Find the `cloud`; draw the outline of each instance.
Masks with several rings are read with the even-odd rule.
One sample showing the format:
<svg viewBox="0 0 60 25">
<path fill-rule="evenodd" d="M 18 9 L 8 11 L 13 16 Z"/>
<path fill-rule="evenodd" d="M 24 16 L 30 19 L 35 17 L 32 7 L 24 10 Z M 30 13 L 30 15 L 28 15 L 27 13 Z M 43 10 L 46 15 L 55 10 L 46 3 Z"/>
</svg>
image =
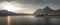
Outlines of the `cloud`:
<svg viewBox="0 0 60 25">
<path fill-rule="evenodd" d="M 17 3 L 25 5 L 25 6 L 22 7 L 28 7 L 29 5 L 29 8 L 28 9 L 32 7 L 37 9 L 38 8 L 45 8 L 43 7 L 48 6 L 52 8 L 53 9 L 60 9 L 59 5 L 60 7 L 60 0 L 0 0 L 1 1 L 16 1 Z"/>
<path fill-rule="evenodd" d="M 60 8 L 59 6 L 60 6 L 59 4 L 60 4 L 59 2 L 60 2 L 60 0 L 16 0 L 18 2 L 22 4 L 29 4 L 32 5 L 33 7 L 36 7 L 36 8 L 44 8 L 45 6 L 48 6 L 51 7 L 52 9 L 59 9 Z M 52 6 L 53 6 L 53 7 Z"/>
</svg>

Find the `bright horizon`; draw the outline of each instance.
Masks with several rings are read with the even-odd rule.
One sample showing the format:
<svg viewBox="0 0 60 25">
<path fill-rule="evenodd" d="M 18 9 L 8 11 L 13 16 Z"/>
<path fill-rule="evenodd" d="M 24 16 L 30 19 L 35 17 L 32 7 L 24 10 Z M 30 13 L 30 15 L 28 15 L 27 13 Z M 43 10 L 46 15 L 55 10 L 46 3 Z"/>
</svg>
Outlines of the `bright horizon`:
<svg viewBox="0 0 60 25">
<path fill-rule="evenodd" d="M 21 6 L 23 5 L 16 2 L 12 2 L 2 1 L 4 2 L 0 3 L 2 9 L 6 10 L 17 13 L 25 13 L 32 14 L 34 12 L 34 8 L 30 9 L 29 9 L 25 7 L 23 6 L 25 5 Z"/>
</svg>

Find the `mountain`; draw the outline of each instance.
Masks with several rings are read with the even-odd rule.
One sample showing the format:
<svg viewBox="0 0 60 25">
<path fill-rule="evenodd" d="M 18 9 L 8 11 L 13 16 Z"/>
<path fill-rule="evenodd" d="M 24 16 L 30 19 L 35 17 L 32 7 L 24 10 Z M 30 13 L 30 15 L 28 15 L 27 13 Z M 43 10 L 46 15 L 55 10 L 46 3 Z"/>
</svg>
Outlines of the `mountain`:
<svg viewBox="0 0 60 25">
<path fill-rule="evenodd" d="M 53 12 L 53 10 L 47 6 L 48 7 L 46 7 L 43 9 L 37 9 L 34 13 L 35 17 L 37 15 L 46 15 L 52 12 Z"/>
<path fill-rule="evenodd" d="M 16 13 L 5 10 L 0 10 L 0 16 L 6 16 L 14 14 L 16 14 Z"/>
<path fill-rule="evenodd" d="M 41 9 L 37 9 L 34 13 L 34 15 L 41 15 L 39 14 L 43 13 L 45 12 Z"/>
<path fill-rule="evenodd" d="M 46 13 L 50 13 L 54 11 L 49 7 L 48 6 L 43 9 Z"/>
<path fill-rule="evenodd" d="M 60 9 L 56 10 L 55 11 L 60 13 Z"/>
<path fill-rule="evenodd" d="M 0 10 L 0 16 L 16 16 L 14 15 L 18 16 L 27 15 L 32 15 L 32 14 L 20 13 L 15 13 L 10 11 L 4 10 Z"/>
</svg>

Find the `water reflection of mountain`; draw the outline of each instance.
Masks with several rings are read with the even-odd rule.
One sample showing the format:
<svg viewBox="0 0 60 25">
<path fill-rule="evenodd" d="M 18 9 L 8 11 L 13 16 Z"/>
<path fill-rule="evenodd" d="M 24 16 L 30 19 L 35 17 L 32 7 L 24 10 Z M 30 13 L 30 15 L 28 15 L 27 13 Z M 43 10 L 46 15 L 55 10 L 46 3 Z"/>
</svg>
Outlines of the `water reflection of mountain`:
<svg viewBox="0 0 60 25">
<path fill-rule="evenodd" d="M 36 16 L 44 15 L 42 16 L 46 15 L 44 16 L 49 15 L 47 16 L 56 15 L 54 16 L 60 15 L 60 9 L 58 10 L 53 10 L 47 6 L 48 7 L 46 7 L 43 9 L 37 9 L 34 13 L 35 17 Z"/>
</svg>

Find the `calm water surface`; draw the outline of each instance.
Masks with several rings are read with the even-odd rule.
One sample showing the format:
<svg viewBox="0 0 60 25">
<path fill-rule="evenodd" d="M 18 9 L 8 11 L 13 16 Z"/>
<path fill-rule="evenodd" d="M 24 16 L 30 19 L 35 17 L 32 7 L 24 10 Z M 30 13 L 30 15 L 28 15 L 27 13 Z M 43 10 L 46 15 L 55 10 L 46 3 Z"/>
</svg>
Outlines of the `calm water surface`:
<svg viewBox="0 0 60 25">
<path fill-rule="evenodd" d="M 5 17 L 0 17 L 0 25 L 42 25 L 46 23 L 46 18 L 40 17 L 28 16 L 9 16 Z M 49 21 L 49 24 L 60 24 L 60 19 L 58 18 L 51 18 L 47 21 Z"/>
</svg>

